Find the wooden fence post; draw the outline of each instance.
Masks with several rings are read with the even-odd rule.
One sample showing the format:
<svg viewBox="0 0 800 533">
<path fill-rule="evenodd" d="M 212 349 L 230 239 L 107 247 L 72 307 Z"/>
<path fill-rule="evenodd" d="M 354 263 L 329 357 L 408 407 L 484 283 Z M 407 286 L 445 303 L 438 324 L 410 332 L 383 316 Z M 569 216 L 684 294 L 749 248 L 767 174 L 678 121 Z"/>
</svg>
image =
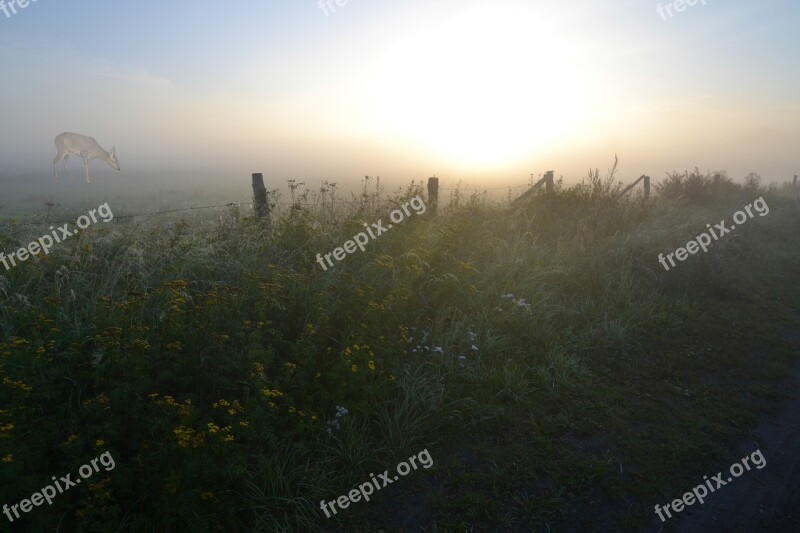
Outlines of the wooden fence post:
<svg viewBox="0 0 800 533">
<path fill-rule="evenodd" d="M 644 199 L 649 199 L 650 195 L 650 177 L 645 175 L 644 178 Z"/>
<path fill-rule="evenodd" d="M 552 194 L 554 190 L 554 171 L 550 170 L 552 171 L 547 171 L 545 175 L 546 180 L 545 185 L 546 183 L 546 193 L 548 194 Z"/>
<path fill-rule="evenodd" d="M 435 177 L 431 177 L 428 181 L 427 187 L 428 191 L 428 207 L 431 211 L 431 216 L 436 216 L 438 204 L 438 200 L 439 178 Z"/>
<path fill-rule="evenodd" d="M 259 219 L 265 219 L 265 223 L 269 226 L 270 220 L 270 214 L 269 205 L 267 201 L 267 196 L 262 173 L 252 173 L 252 184 L 254 196 L 254 204 L 256 217 Z"/>
</svg>

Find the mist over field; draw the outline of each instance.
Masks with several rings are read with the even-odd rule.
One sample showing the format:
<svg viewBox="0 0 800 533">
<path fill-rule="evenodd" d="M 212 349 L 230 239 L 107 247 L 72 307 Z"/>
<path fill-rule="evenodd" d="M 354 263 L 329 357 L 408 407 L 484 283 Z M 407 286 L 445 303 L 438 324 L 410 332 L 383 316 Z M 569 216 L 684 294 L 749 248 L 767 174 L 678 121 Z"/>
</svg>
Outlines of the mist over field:
<svg viewBox="0 0 800 533">
<path fill-rule="evenodd" d="M 796 61 L 800 6 L 789 0 L 675 0 L 656 2 L 621 0 L 344 0 L 71 2 L 0 0 L 0 531 L 396 532 L 473 531 L 783 532 L 800 530 L 800 362 L 800 183 L 800 70 Z"/>
</svg>

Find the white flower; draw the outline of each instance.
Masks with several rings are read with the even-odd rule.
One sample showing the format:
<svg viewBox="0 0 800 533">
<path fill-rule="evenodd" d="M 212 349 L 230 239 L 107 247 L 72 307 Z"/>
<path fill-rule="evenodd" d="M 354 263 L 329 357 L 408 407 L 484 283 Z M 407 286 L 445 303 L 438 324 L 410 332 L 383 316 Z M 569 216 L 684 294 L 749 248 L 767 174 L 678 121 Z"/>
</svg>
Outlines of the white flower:
<svg viewBox="0 0 800 533">
<path fill-rule="evenodd" d="M 472 345 L 471 348 L 474 351 L 478 351 L 478 347 L 474 345 Z"/>
<path fill-rule="evenodd" d="M 435 347 L 434 351 L 441 354 L 442 352 L 443 354 L 443 348 L 439 346 Z"/>
</svg>

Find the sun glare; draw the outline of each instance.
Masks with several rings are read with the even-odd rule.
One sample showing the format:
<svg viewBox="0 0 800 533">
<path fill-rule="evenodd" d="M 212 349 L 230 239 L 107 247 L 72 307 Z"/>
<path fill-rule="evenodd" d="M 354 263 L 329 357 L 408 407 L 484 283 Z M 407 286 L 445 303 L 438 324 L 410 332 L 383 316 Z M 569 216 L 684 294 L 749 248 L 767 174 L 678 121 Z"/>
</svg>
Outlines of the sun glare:
<svg viewBox="0 0 800 533">
<path fill-rule="evenodd" d="M 579 88 L 578 70 L 567 43 L 554 29 L 537 17 L 531 7 L 485 5 L 467 10 L 439 25 L 419 32 L 394 46 L 375 90 L 374 110 L 383 128 L 387 128 L 402 141 L 421 146 L 456 163 L 484 166 L 508 163 L 550 147 L 577 125 L 584 107 Z"/>
</svg>

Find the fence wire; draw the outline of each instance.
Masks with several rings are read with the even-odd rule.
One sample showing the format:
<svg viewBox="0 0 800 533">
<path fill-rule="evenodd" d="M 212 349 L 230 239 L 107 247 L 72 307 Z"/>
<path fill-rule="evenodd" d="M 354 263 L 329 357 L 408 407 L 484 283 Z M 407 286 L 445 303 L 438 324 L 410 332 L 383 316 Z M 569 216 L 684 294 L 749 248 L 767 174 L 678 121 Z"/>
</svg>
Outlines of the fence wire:
<svg viewBox="0 0 800 533">
<path fill-rule="evenodd" d="M 220 204 L 170 209 L 151 212 L 115 215 L 113 219 L 126 219 L 158 216 L 173 213 L 227 207 L 240 207 L 244 205 L 253 206 L 253 199 L 236 202 L 231 202 Z M 0 228 L 10 228 L 17 229 L 48 224 L 52 225 L 70 223 L 75 222 L 75 217 L 69 220 L 40 220 L 36 221 L 1 223 Z M 335 199 L 322 202 L 269 202 L 270 206 L 291 206 L 295 205 L 320 207 L 333 204 L 353 204 L 353 200 L 341 200 Z M 439 188 L 438 191 L 476 191 L 509 190 L 529 187 L 529 185 L 482 188 Z M 40 217 L 40 214 L 28 215 L 21 217 Z"/>
</svg>

